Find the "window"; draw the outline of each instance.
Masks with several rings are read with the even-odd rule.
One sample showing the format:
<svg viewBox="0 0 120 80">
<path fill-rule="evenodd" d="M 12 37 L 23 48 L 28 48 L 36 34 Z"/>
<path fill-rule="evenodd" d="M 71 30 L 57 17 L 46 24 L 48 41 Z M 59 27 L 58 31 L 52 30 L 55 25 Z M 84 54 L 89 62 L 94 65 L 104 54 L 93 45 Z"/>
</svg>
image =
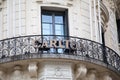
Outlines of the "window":
<svg viewBox="0 0 120 80">
<path fill-rule="evenodd" d="M 41 18 L 41 24 L 42 22 L 41 27 L 42 25 L 41 29 L 42 31 L 41 32 L 43 33 L 41 33 L 45 38 L 50 39 L 50 38 L 54 39 L 58 40 L 56 39 L 61 39 L 61 40 L 65 38 L 63 37 L 59 37 L 61 36 L 54 37 L 55 34 L 56 35 L 68 36 L 68 23 L 67 25 L 68 21 L 67 22 L 68 18 L 67 20 L 68 11 L 66 9 L 58 8 L 54 8 L 42 7 L 41 15 L 42 13 Z M 62 49 L 58 48 L 54 49 L 56 48 L 50 48 L 50 50 L 49 51 L 53 53 L 55 52 L 59 53 L 63 53 L 65 51 Z M 46 37 L 48 36 L 45 37 L 44 35 L 49 35 L 47 36 L 52 35 L 53 35 L 53 37 Z M 56 46 L 58 42 L 59 41 L 57 41 Z"/>
<path fill-rule="evenodd" d="M 65 9 L 62 11 L 54 11 L 50 10 L 42 9 L 42 17 L 41 15 L 42 19 L 42 35 L 63 35 L 68 36 L 68 32 L 67 21 L 67 10 Z"/>
</svg>

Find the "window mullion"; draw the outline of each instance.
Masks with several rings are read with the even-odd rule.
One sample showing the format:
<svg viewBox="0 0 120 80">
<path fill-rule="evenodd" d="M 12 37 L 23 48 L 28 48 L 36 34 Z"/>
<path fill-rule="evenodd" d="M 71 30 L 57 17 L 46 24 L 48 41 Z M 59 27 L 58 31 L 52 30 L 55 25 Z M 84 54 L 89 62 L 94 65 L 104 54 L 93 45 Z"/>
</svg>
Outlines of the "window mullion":
<svg viewBox="0 0 120 80">
<path fill-rule="evenodd" d="M 52 22 L 53 20 L 52 24 L 53 23 L 52 27 L 53 33 L 54 36 L 55 34 L 55 14 L 53 12 L 52 17 Z"/>
</svg>

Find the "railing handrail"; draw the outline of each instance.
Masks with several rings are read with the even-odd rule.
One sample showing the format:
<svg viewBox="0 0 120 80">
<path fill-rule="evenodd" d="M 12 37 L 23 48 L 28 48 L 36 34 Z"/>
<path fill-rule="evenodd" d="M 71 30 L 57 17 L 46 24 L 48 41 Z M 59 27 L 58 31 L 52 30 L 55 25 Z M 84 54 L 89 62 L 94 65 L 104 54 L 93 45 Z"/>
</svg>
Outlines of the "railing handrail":
<svg viewBox="0 0 120 80">
<path fill-rule="evenodd" d="M 12 39 L 17 38 L 25 37 L 29 37 L 32 36 L 30 37 L 35 36 L 57 36 L 66 37 L 70 37 L 75 38 L 82 39 L 94 42 L 102 45 L 101 43 L 94 41 L 84 38 L 77 37 L 73 36 L 69 36 L 61 35 L 29 35 L 25 36 L 20 36 L 8 38 L 0 40 L 1 41 Z"/>
</svg>

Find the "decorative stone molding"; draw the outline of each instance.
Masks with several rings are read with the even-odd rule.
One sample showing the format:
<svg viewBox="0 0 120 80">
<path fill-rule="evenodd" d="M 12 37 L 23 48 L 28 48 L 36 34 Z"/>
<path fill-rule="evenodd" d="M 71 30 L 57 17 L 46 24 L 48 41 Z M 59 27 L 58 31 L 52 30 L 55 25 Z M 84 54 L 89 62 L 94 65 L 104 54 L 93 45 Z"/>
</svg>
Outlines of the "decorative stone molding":
<svg viewBox="0 0 120 80">
<path fill-rule="evenodd" d="M 43 3 L 43 0 L 36 0 L 37 3 Z"/>
<path fill-rule="evenodd" d="M 68 0 L 67 5 L 68 6 L 72 6 L 73 4 L 73 0 Z"/>
<path fill-rule="evenodd" d="M 62 72 L 60 67 L 56 67 L 54 71 L 54 75 L 57 77 L 59 77 L 63 76 Z"/>
<path fill-rule="evenodd" d="M 3 6 L 4 5 L 2 5 L 4 1 L 7 1 L 5 0 L 0 0 L 0 12 L 2 10 Z"/>
<path fill-rule="evenodd" d="M 21 66 L 18 65 L 14 67 L 14 70 L 12 76 L 11 75 L 11 80 L 20 80 L 21 78 Z"/>
<path fill-rule="evenodd" d="M 94 69 L 90 69 L 88 72 L 87 77 L 89 80 L 96 80 L 96 70 Z"/>
<path fill-rule="evenodd" d="M 101 74 L 101 78 L 103 79 L 100 80 L 112 80 L 112 77 L 110 77 L 110 72 L 104 72 Z"/>
<path fill-rule="evenodd" d="M 85 65 L 83 64 L 79 64 L 78 66 L 77 64 L 76 76 L 76 80 L 79 79 L 84 78 L 85 77 L 87 73 L 87 69 Z"/>
<path fill-rule="evenodd" d="M 56 80 L 56 78 L 60 80 L 67 80 L 65 79 L 69 80 L 73 80 L 72 74 L 73 76 L 72 69 L 72 63 L 67 62 L 55 61 L 46 61 L 48 62 L 44 61 L 40 63 L 38 74 L 39 79 L 43 78 L 45 78 L 41 80 L 46 80 L 44 79 L 49 80 L 49 79 L 52 80 Z"/>
<path fill-rule="evenodd" d="M 2 9 L 2 2 L 4 1 L 0 0 L 0 12 Z"/>
<path fill-rule="evenodd" d="M 1 69 L 0 72 L 0 80 L 4 80 L 5 79 L 4 74 L 4 73 Z"/>
<path fill-rule="evenodd" d="M 17 65 L 17 66 L 14 67 L 14 72 L 15 74 L 19 74 L 21 70 L 21 67 Z"/>
<path fill-rule="evenodd" d="M 30 64 L 29 62 L 28 69 L 30 76 L 34 78 L 35 77 L 37 77 L 37 68 L 38 70 L 37 63 L 35 62 L 31 62 Z"/>
<path fill-rule="evenodd" d="M 115 9 L 115 4 L 113 0 L 105 0 L 109 3 L 109 7 L 112 9 Z"/>
<path fill-rule="evenodd" d="M 120 12 L 120 7 L 119 3 L 120 5 L 120 0 L 116 0 L 115 6 L 116 10 L 116 15 L 117 17 L 115 18 L 120 19 L 120 14 L 119 16 Z"/>
<path fill-rule="evenodd" d="M 1 4 L 3 0 L 0 0 L 0 2 Z"/>
<path fill-rule="evenodd" d="M 64 0 L 66 1 L 62 0 L 44 0 L 46 1 L 40 0 L 36 0 L 37 3 L 41 3 L 54 4 L 59 5 L 72 6 L 73 4 L 73 0 Z"/>
<path fill-rule="evenodd" d="M 101 1 L 100 2 L 100 11 L 101 21 L 101 25 L 103 29 L 104 33 L 105 32 L 107 28 L 107 24 L 109 21 L 109 12 L 105 4 Z M 98 10 L 97 11 L 98 13 Z"/>
<path fill-rule="evenodd" d="M 0 4 L 1 6 L 3 2 L 7 0 L 0 0 Z"/>
</svg>

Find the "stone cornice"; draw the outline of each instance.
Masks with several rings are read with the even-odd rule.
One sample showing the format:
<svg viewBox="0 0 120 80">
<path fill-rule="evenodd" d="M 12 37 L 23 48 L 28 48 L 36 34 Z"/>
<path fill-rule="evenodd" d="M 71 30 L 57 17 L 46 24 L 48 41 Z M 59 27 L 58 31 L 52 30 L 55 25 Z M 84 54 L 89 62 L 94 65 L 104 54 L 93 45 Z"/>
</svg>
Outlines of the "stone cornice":
<svg viewBox="0 0 120 80">
<path fill-rule="evenodd" d="M 61 2 L 56 0 L 55 1 L 51 1 L 47 0 L 46 1 L 42 0 L 36 0 L 37 3 L 47 3 L 60 5 L 64 5 L 69 6 L 69 7 L 73 5 L 73 0 L 65 0 L 67 1 L 61 0 Z"/>
</svg>

